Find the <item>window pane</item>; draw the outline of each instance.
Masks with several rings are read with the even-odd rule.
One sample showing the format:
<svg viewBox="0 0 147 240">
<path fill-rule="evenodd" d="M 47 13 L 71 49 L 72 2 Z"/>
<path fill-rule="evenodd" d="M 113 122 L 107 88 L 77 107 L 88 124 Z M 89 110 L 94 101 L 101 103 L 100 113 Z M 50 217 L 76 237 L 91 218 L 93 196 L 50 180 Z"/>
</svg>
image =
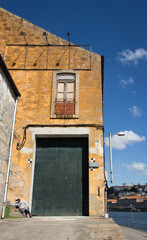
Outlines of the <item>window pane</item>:
<svg viewBox="0 0 147 240">
<path fill-rule="evenodd" d="M 63 101 L 64 97 L 64 93 L 57 93 L 57 100 L 59 101 Z"/>
<path fill-rule="evenodd" d="M 74 83 L 67 83 L 67 93 L 70 93 L 68 92 L 73 93 L 74 91 Z"/>
<path fill-rule="evenodd" d="M 74 93 L 67 93 L 67 100 L 69 100 L 73 101 L 74 99 Z"/>
<path fill-rule="evenodd" d="M 61 93 L 62 92 L 63 94 L 64 90 L 64 83 L 58 83 L 58 90 L 57 91 Z"/>
</svg>

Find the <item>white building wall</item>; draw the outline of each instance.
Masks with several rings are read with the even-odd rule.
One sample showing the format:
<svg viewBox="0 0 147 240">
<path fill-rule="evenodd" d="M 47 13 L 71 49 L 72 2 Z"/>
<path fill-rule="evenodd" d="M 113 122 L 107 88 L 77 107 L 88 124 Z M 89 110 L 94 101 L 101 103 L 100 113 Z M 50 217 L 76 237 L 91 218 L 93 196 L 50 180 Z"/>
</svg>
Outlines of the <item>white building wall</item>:
<svg viewBox="0 0 147 240">
<path fill-rule="evenodd" d="M 1 214 L 4 192 L 6 177 L 7 168 L 8 162 L 10 142 L 12 126 L 14 114 L 15 102 L 15 96 L 7 79 L 0 66 L 0 214 Z"/>
</svg>

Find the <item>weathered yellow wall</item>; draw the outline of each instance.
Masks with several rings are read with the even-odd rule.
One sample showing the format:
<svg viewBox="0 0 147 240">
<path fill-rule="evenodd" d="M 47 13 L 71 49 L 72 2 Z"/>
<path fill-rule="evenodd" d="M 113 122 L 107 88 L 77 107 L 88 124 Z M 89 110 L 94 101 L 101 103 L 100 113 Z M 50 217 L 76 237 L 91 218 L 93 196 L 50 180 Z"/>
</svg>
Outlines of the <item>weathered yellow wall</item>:
<svg viewBox="0 0 147 240">
<path fill-rule="evenodd" d="M 27 201 L 30 202 L 31 195 L 32 167 L 28 162 L 28 158 L 34 159 L 34 141 L 32 138 L 32 134 L 31 129 L 27 129 L 27 138 L 24 148 L 20 151 L 15 150 L 17 142 L 22 140 L 23 134 L 23 127 L 29 124 L 40 124 L 44 125 L 53 124 L 96 124 L 103 125 L 102 92 L 102 77 L 101 56 L 97 54 L 92 53 L 92 63 L 91 70 L 79 70 L 80 85 L 79 90 L 80 94 L 79 107 L 79 118 L 75 119 L 51 119 L 50 116 L 51 102 L 52 80 L 53 70 L 36 70 L 39 68 L 46 68 L 46 57 L 47 51 L 46 49 L 39 59 L 37 66 L 33 66 L 33 64 L 42 51 L 39 47 L 28 49 L 26 67 L 28 69 L 32 68 L 35 70 L 15 70 L 15 68 L 23 68 L 25 63 L 25 49 L 14 47 L 6 47 L 6 63 L 9 69 L 12 76 L 21 94 L 21 97 L 18 102 L 15 129 L 15 136 L 13 146 L 11 168 L 9 183 L 8 200 L 14 201 L 18 197 L 23 198 Z M 93 157 L 99 163 L 100 167 L 94 171 L 89 170 L 89 195 L 90 215 L 104 215 L 104 167 L 103 144 L 103 130 L 93 127 L 89 127 L 89 162 Z M 45 44 L 45 36 L 43 36 L 44 29 L 42 29 L 25 20 L 10 13 L 0 8 L 0 51 L 1 55 L 4 55 L 4 48 L 5 44 L 25 44 L 24 37 L 19 35 L 22 30 L 26 33 L 26 39 L 29 44 Z M 73 48 L 71 52 L 71 61 L 70 66 L 73 68 L 87 68 L 89 65 L 89 52 L 81 48 Z M 55 66 L 58 60 L 65 50 L 62 48 L 52 48 L 49 57 L 48 62 L 50 68 L 63 69 L 68 69 L 68 49 L 62 58 L 59 66 Z M 48 32 L 48 40 L 49 44 L 69 44 L 66 41 Z M 100 196 L 98 196 L 98 187 L 100 187 Z"/>
</svg>

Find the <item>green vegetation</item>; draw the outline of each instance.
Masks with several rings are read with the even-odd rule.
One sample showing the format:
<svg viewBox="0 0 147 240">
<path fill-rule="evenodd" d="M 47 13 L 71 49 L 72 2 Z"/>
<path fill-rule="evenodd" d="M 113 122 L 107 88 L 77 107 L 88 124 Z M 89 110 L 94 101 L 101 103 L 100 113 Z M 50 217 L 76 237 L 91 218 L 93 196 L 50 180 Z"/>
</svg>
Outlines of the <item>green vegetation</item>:
<svg viewBox="0 0 147 240">
<path fill-rule="evenodd" d="M 21 218 L 23 217 L 18 217 L 10 216 L 11 209 L 10 208 L 7 203 L 6 206 L 5 211 L 4 218 Z"/>
<path fill-rule="evenodd" d="M 111 194 L 110 199 L 116 199 L 116 200 L 120 198 L 116 197 L 118 196 L 112 195 Z"/>
<path fill-rule="evenodd" d="M 11 217 L 10 214 L 11 211 L 9 206 L 6 204 L 5 212 L 4 217 L 5 218 L 10 218 Z"/>
<path fill-rule="evenodd" d="M 127 195 L 129 196 L 137 196 L 137 194 L 133 193 L 131 194 Z"/>
</svg>

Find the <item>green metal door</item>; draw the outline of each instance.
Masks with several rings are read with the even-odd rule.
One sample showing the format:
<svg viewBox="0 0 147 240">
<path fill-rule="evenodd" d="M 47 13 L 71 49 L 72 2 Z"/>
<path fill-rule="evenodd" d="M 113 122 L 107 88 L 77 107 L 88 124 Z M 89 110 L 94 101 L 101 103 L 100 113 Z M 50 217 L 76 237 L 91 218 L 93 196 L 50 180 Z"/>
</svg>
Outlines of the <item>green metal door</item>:
<svg viewBox="0 0 147 240">
<path fill-rule="evenodd" d="M 88 207 L 89 198 L 88 185 L 88 138 L 37 138 L 36 143 L 36 155 L 34 177 L 33 193 L 32 204 L 32 214 L 35 215 L 46 216 L 53 215 L 51 216 L 64 215 L 88 215 L 89 210 Z"/>
</svg>

